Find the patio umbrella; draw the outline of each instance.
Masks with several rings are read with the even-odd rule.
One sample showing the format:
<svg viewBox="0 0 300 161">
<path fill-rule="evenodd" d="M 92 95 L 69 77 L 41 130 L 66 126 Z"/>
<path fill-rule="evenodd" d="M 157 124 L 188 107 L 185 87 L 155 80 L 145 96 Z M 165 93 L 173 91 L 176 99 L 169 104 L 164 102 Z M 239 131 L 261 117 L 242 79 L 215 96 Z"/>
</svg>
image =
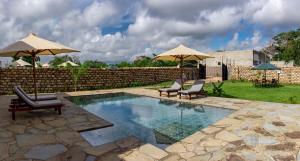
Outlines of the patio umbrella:
<svg viewBox="0 0 300 161">
<path fill-rule="evenodd" d="M 4 57 L 25 56 L 32 56 L 33 64 L 35 64 L 35 60 L 37 55 L 54 55 L 62 53 L 75 52 L 81 52 L 79 51 L 65 46 L 39 37 L 32 33 L 30 34 L 24 38 L 0 50 L 0 57 Z M 33 65 L 34 88 L 35 94 L 35 99 L 37 99 L 36 78 L 36 74 L 35 65 Z"/>
<path fill-rule="evenodd" d="M 266 80 L 266 71 L 269 70 L 281 70 L 281 69 L 274 65 L 269 63 L 263 63 L 257 66 L 252 68 L 252 70 L 264 70 L 264 77 Z"/>
<path fill-rule="evenodd" d="M 73 67 L 78 67 L 79 65 L 73 62 L 69 61 L 65 62 L 61 64 L 57 65 L 60 67 L 67 67 L 69 65 Z"/>
<path fill-rule="evenodd" d="M 17 67 L 30 67 L 33 65 L 21 59 L 17 59 L 19 60 L 13 62 L 11 65 Z"/>
<path fill-rule="evenodd" d="M 50 68 L 50 64 L 46 63 L 41 66 L 44 68 Z"/>
<path fill-rule="evenodd" d="M 182 69 L 183 61 L 194 60 L 203 60 L 207 58 L 213 58 L 213 57 L 209 55 L 195 50 L 187 47 L 183 45 L 179 45 L 179 46 L 173 49 L 167 51 L 156 56 L 156 57 L 153 59 L 158 60 L 175 61 L 180 62 L 181 74 L 181 80 L 183 83 L 183 77 L 182 79 L 183 71 L 183 67 Z"/>
</svg>

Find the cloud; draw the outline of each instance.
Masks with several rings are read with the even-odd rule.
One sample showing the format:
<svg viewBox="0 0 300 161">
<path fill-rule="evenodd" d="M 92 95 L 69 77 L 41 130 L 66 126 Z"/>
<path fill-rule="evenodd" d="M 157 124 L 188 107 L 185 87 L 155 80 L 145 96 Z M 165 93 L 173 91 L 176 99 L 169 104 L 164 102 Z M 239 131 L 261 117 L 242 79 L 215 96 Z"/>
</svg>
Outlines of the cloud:
<svg viewBox="0 0 300 161">
<path fill-rule="evenodd" d="M 266 42 L 262 40 L 262 34 L 258 31 L 254 31 L 252 36 L 245 39 L 241 41 L 239 39 L 239 33 L 234 33 L 234 34 L 233 38 L 229 41 L 224 49 L 227 50 L 249 50 L 253 49 L 257 50 L 261 49 L 265 44 L 266 46 Z"/>
<path fill-rule="evenodd" d="M 298 0 L 252 0 L 248 5 L 248 10 L 250 10 L 250 18 L 253 22 L 258 23 L 269 26 L 274 25 L 284 25 L 299 24 L 300 22 L 300 16 L 298 12 L 298 6 L 300 5 L 300 1 Z"/>
<path fill-rule="evenodd" d="M 198 18 L 191 22 L 182 21 L 171 19 L 164 19 L 160 17 L 154 17 L 149 14 L 149 10 L 142 9 L 137 15 L 135 23 L 129 26 L 128 31 L 129 36 L 133 36 L 137 37 L 145 42 L 150 43 L 152 47 L 164 48 L 164 49 L 172 47 L 181 43 L 192 42 L 191 40 L 204 39 L 211 34 L 215 34 L 222 33 L 228 30 L 237 26 L 239 22 L 241 16 L 242 16 L 237 8 L 223 8 L 222 10 L 212 11 L 204 11 L 198 14 Z M 217 21 L 214 20 L 222 16 L 224 19 Z"/>
<path fill-rule="evenodd" d="M 69 4 L 73 1 L 69 0 L 6 0 L 5 0 L 0 3 L 5 3 L 5 9 L 4 9 L 8 16 L 13 17 L 24 23 L 28 23 L 35 20 L 38 20 L 46 18 L 53 18 L 60 15 L 64 13 L 70 9 Z"/>
<path fill-rule="evenodd" d="M 242 4 L 246 2 L 245 0 L 221 0 L 223 1 L 217 0 L 184 0 L 186 1 L 178 0 L 146 0 L 145 3 L 151 15 L 154 16 L 163 18 L 170 18 L 182 21 L 194 21 L 202 11 L 216 11 L 216 10 L 228 7 L 234 7 Z"/>
<path fill-rule="evenodd" d="M 264 41 L 270 38 L 274 35 L 274 31 L 284 31 L 287 29 L 298 27 L 300 22 L 300 16 L 297 12 L 297 8 L 300 4 L 300 0 L 200 0 L 143 0 L 88 0 L 84 1 L 78 0 L 0 0 L 0 48 L 23 37 L 30 32 L 34 32 L 42 37 L 62 43 L 82 51 L 81 53 L 77 54 L 82 60 L 91 59 L 97 59 L 109 62 L 116 62 L 126 60 L 133 60 L 135 56 L 144 55 L 151 55 L 154 53 L 159 53 L 180 44 L 184 44 L 202 51 L 217 50 L 220 48 L 212 48 L 211 42 L 214 42 L 214 38 L 232 37 L 232 39 L 224 41 L 219 46 L 228 49 L 236 50 L 243 49 L 257 49 L 265 44 Z M 117 28 L 123 26 L 122 30 L 109 33 L 104 33 L 102 28 Z M 46 57 L 42 60 L 48 61 L 50 57 Z M 241 36 L 241 32 L 246 35 Z"/>
<path fill-rule="evenodd" d="M 92 26 L 102 25 L 102 23 L 109 23 L 114 20 L 112 19 L 110 19 L 110 18 L 115 16 L 118 12 L 116 8 L 113 4 L 113 3 L 109 1 L 105 1 L 101 3 L 97 1 L 95 1 L 83 11 L 83 20 L 85 20 L 87 24 L 87 25 Z"/>
<path fill-rule="evenodd" d="M 224 8 L 220 10 L 214 11 L 204 11 L 200 13 L 197 19 L 193 22 L 188 23 L 186 22 L 172 20 L 167 22 L 166 25 L 168 29 L 168 30 L 171 34 L 175 34 L 180 36 L 183 35 L 187 35 L 195 37 L 199 36 L 200 37 L 205 36 L 210 34 L 214 34 L 221 33 L 237 26 L 240 20 L 241 16 L 237 8 L 231 7 L 233 8 Z M 221 19 L 218 18 L 221 17 L 223 18 Z M 220 19 L 218 21 L 215 20 Z"/>
</svg>

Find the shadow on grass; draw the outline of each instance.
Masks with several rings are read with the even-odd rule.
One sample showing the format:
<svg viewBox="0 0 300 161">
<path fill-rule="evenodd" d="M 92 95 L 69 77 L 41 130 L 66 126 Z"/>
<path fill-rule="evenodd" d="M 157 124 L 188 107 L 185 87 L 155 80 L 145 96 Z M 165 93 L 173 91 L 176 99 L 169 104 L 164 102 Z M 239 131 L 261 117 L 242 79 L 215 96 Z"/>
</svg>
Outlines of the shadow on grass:
<svg viewBox="0 0 300 161">
<path fill-rule="evenodd" d="M 268 85 L 264 86 L 258 85 L 260 86 L 252 86 L 255 88 L 281 88 L 285 86 L 283 85 L 278 85 L 274 86 Z"/>
</svg>

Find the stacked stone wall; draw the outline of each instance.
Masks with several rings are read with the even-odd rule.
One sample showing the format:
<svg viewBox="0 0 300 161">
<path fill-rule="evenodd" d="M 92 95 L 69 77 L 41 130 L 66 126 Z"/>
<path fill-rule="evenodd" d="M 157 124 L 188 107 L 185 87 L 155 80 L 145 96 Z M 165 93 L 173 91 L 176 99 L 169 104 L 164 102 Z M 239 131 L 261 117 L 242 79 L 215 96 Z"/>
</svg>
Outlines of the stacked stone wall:
<svg viewBox="0 0 300 161">
<path fill-rule="evenodd" d="M 152 84 L 177 79 L 180 75 L 180 70 L 177 68 L 135 68 L 113 69 L 93 69 L 89 69 L 87 73 L 78 81 L 77 90 L 91 90 L 111 88 L 116 88 L 136 86 Z M 74 91 L 73 80 L 69 70 L 65 69 L 54 69 L 50 68 L 46 69 L 36 69 L 37 81 L 37 86 L 38 92 L 42 93 L 63 92 Z M 12 94 L 14 92 L 12 90 L 14 85 L 20 85 L 24 88 L 26 92 L 31 93 L 34 92 L 32 68 L 7 68 L 3 69 L 0 69 L 0 95 L 8 94 Z M 189 79 L 196 79 L 198 76 L 197 69 L 186 68 L 184 71 Z"/>
<path fill-rule="evenodd" d="M 277 70 L 271 71 L 267 71 L 267 79 L 278 79 L 278 75 L 280 83 L 293 84 L 300 84 L 300 67 L 282 67 L 279 74 Z M 262 77 L 264 71 L 251 70 L 251 67 L 247 67 L 235 66 L 236 67 L 231 67 L 230 71 L 229 78 L 233 80 L 241 80 L 239 79 L 248 80 L 252 80 L 261 78 L 261 75 Z"/>
</svg>

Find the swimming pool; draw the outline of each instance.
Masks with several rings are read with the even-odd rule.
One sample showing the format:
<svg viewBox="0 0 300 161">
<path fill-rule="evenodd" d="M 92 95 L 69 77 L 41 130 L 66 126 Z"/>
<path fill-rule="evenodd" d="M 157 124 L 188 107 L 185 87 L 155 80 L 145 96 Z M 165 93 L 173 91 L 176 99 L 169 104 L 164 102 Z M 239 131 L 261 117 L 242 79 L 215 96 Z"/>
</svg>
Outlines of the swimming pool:
<svg viewBox="0 0 300 161">
<path fill-rule="evenodd" d="M 147 143 L 150 143 L 159 147 L 163 148 L 184 138 L 203 128 L 208 126 L 225 117 L 234 111 L 230 109 L 220 108 L 210 106 L 198 105 L 149 97 L 123 93 L 114 93 L 112 94 L 107 94 L 84 96 L 69 97 L 68 99 L 72 102 L 78 105 L 88 111 L 114 124 L 112 127 L 83 132 L 81 134 L 91 145 L 95 146 L 118 140 L 119 139 L 130 136 L 134 136 Z"/>
</svg>

